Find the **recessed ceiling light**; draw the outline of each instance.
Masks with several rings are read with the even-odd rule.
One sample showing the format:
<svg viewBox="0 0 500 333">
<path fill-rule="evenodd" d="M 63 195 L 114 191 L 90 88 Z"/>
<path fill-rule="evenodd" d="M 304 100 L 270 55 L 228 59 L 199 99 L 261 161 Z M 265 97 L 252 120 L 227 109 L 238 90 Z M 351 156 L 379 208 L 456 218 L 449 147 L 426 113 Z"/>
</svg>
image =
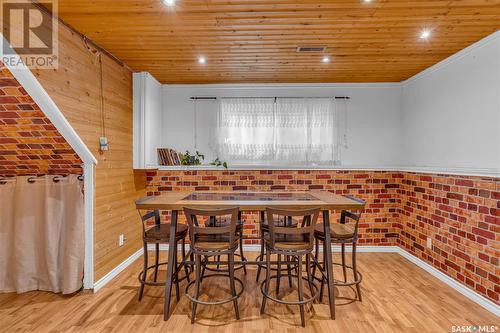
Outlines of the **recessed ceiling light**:
<svg viewBox="0 0 500 333">
<path fill-rule="evenodd" d="M 322 59 L 322 62 L 325 63 L 329 63 L 331 61 L 330 57 L 326 56 L 325 55 Z"/>
<path fill-rule="evenodd" d="M 206 62 L 206 58 L 202 56 L 201 55 L 198 59 L 198 63 L 203 64 L 207 63 Z"/>
<path fill-rule="evenodd" d="M 170 6 L 174 6 L 175 4 L 175 0 L 161 0 L 165 5 Z"/>
<path fill-rule="evenodd" d="M 363 0 L 363 2 L 368 3 L 369 3 L 373 0 Z"/>
<path fill-rule="evenodd" d="M 420 39 L 428 39 L 430 37 L 431 33 L 431 31 L 427 29 L 425 29 L 421 31 L 420 35 Z"/>
</svg>

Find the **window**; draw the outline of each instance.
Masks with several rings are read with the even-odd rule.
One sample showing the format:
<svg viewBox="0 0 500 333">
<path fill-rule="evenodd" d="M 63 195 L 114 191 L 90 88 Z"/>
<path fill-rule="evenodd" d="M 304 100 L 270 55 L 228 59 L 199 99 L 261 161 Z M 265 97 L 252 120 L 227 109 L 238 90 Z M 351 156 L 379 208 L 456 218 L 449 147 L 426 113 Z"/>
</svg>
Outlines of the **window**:
<svg viewBox="0 0 500 333">
<path fill-rule="evenodd" d="M 215 150 L 220 158 L 229 162 L 239 164 L 304 165 L 314 165 L 339 164 L 339 137 L 333 99 L 327 98 L 221 98 L 217 117 Z"/>
</svg>

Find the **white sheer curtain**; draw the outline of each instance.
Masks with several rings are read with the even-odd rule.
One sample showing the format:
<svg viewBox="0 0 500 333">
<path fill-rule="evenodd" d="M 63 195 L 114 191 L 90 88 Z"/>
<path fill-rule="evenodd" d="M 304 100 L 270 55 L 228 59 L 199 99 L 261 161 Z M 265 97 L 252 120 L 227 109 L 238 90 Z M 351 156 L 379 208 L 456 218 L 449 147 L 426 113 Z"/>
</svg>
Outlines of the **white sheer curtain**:
<svg viewBox="0 0 500 333">
<path fill-rule="evenodd" d="M 220 158 L 231 163 L 268 164 L 283 165 L 339 164 L 340 156 L 340 134 L 338 130 L 338 122 L 333 100 L 328 98 L 246 98 L 242 99 L 230 98 L 223 98 L 220 103 L 217 120 L 216 133 L 216 152 Z"/>
<path fill-rule="evenodd" d="M 226 98 L 221 100 L 217 119 L 216 138 L 216 151 L 219 157 L 225 161 L 250 163 L 248 162 L 260 161 L 265 162 L 274 160 L 274 99 L 270 98 Z"/>
</svg>

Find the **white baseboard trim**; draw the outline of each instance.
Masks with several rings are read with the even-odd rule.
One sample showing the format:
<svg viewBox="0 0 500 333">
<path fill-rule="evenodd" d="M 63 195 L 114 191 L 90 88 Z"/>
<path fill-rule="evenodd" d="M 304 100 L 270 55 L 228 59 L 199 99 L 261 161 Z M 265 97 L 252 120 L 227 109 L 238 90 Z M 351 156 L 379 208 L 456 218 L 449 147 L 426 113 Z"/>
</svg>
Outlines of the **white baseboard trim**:
<svg viewBox="0 0 500 333">
<path fill-rule="evenodd" d="M 377 252 L 382 253 L 399 253 L 399 246 L 363 246 L 359 245 L 357 249 L 359 253 L 373 253 Z M 243 247 L 244 251 L 253 252 L 260 252 L 260 244 L 245 244 Z M 168 251 L 168 245 L 166 244 L 160 244 L 160 251 Z M 340 246 L 332 246 L 332 251 L 336 252 L 340 252 L 341 250 Z M 153 244 L 148 244 L 148 251 L 154 251 L 155 248 Z M 346 252 L 351 252 L 352 250 L 351 246 L 346 246 Z M 186 244 L 186 251 L 190 250 L 189 249 L 189 244 Z M 181 245 L 178 245 L 178 250 L 181 251 Z M 322 247 L 320 247 L 320 252 L 322 252 Z"/>
<path fill-rule="evenodd" d="M 396 253 L 424 270 L 474 302 L 497 316 L 500 316 L 500 306 L 494 303 L 478 293 L 455 280 L 434 267 L 398 246 L 363 246 L 361 245 L 356 248 L 359 253 Z M 94 293 L 100 289 L 136 260 L 141 257 L 143 253 L 143 249 L 141 248 L 106 275 L 94 284 Z M 256 252 L 260 251 L 260 244 L 248 244 L 243 247 L 245 251 L 252 252 Z M 160 244 L 160 250 L 164 251 L 168 250 L 168 244 Z M 332 246 L 332 251 L 336 252 L 340 252 L 340 246 Z M 150 244 L 147 250 L 154 251 L 154 245 Z M 346 252 L 352 252 L 351 246 L 346 246 Z M 189 250 L 189 244 L 186 244 L 186 250 Z M 177 250 L 181 249 L 180 243 Z"/>
<path fill-rule="evenodd" d="M 366 246 L 358 245 L 357 248 L 357 252 L 360 253 L 398 253 L 399 251 L 399 247 L 397 246 Z M 336 245 L 332 247 L 332 251 L 336 253 L 341 251 L 341 247 Z M 347 246 L 346 244 L 345 251 L 348 252 L 352 252 L 352 246 Z M 323 252 L 321 245 L 319 249 L 321 253 L 322 252 Z"/>
<path fill-rule="evenodd" d="M 398 246 L 358 246 L 356 250 L 360 253 L 376 253 L 374 252 L 394 253 L 398 252 Z M 260 252 L 260 244 L 248 244 L 243 246 L 244 251 L 253 252 Z M 341 252 L 341 247 L 339 246 L 332 246 L 332 252 Z M 346 246 L 346 252 L 352 252 L 352 246 Z M 320 252 L 323 252 L 323 249 L 320 245 Z"/>
<path fill-rule="evenodd" d="M 102 288 L 114 278 L 117 276 L 124 270 L 139 258 L 143 255 L 143 248 L 141 248 L 117 266 L 103 277 L 96 282 L 94 284 L 93 289 L 94 293 L 98 291 Z"/>
<path fill-rule="evenodd" d="M 488 299 L 462 284 L 452 278 L 429 264 L 403 249 L 404 248 L 397 247 L 400 255 L 406 259 L 424 270 L 471 300 L 497 316 L 500 316 L 500 306 L 494 303 Z"/>
</svg>

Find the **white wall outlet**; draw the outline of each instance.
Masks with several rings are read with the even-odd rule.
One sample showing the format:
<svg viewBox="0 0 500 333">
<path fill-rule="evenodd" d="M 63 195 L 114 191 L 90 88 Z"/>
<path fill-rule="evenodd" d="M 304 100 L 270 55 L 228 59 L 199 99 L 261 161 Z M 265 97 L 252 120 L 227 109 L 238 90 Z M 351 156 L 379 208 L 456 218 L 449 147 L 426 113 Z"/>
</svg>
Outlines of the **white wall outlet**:
<svg viewBox="0 0 500 333">
<path fill-rule="evenodd" d="M 119 246 L 123 246 L 125 241 L 125 239 L 124 234 L 120 234 L 119 237 L 118 244 Z"/>
<path fill-rule="evenodd" d="M 431 237 L 427 237 L 427 248 L 432 249 L 432 239 Z"/>
</svg>

